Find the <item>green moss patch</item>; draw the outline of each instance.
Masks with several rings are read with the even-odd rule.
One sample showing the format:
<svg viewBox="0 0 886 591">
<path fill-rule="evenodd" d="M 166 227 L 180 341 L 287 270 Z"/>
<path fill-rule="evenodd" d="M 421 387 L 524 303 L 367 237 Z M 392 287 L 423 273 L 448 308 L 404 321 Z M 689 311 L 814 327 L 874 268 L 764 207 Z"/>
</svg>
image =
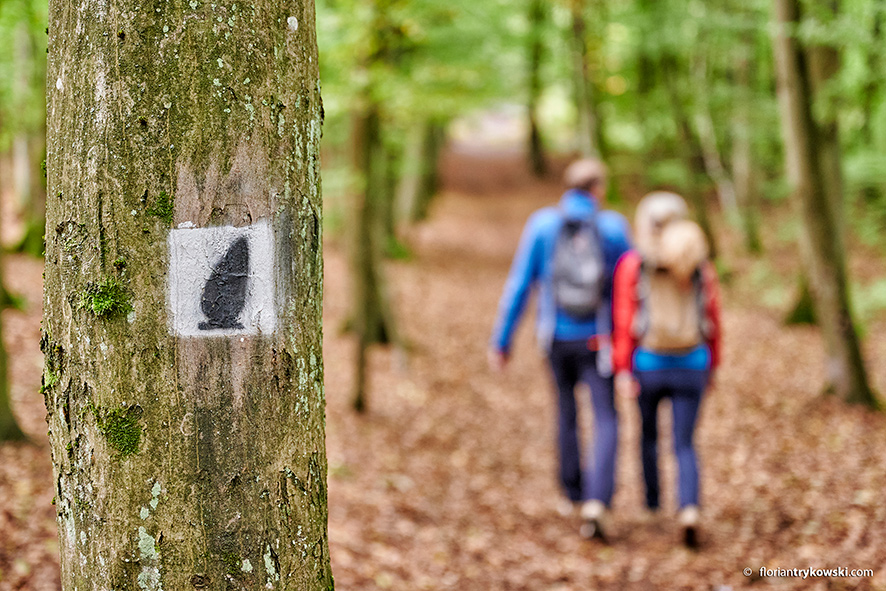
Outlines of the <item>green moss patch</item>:
<svg viewBox="0 0 886 591">
<path fill-rule="evenodd" d="M 42 379 L 42 383 L 39 392 L 40 394 L 44 394 L 51 390 L 54 386 L 58 384 L 59 380 L 59 376 L 49 369 L 48 368 Z"/>
<path fill-rule="evenodd" d="M 118 408 L 102 413 L 94 409 L 99 430 L 106 439 L 109 445 L 117 452 L 119 457 L 124 458 L 139 452 L 142 430 L 138 423 L 139 412 L 131 408 Z"/>
<path fill-rule="evenodd" d="M 163 191 L 160 193 L 152 206 L 146 210 L 147 215 L 158 217 L 168 225 L 171 225 L 173 221 L 174 207 L 174 199 L 167 192 Z"/>
<path fill-rule="evenodd" d="M 132 311 L 131 296 L 123 285 L 116 279 L 110 278 L 98 283 L 89 283 L 81 297 L 80 308 L 88 309 L 97 316 L 109 319 L 125 315 Z"/>
</svg>

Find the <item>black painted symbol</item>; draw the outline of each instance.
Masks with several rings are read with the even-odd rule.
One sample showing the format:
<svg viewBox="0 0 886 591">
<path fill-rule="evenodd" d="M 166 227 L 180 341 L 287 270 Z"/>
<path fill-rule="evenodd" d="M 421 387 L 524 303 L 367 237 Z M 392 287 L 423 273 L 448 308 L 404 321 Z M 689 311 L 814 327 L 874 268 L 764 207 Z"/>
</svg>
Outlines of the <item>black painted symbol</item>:
<svg viewBox="0 0 886 591">
<path fill-rule="evenodd" d="M 238 319 L 245 305 L 249 265 L 249 244 L 246 237 L 239 237 L 229 248 L 224 256 L 214 268 L 203 290 L 201 308 L 208 321 L 199 323 L 197 327 L 201 330 L 226 329 L 242 329 L 243 326 Z"/>
</svg>

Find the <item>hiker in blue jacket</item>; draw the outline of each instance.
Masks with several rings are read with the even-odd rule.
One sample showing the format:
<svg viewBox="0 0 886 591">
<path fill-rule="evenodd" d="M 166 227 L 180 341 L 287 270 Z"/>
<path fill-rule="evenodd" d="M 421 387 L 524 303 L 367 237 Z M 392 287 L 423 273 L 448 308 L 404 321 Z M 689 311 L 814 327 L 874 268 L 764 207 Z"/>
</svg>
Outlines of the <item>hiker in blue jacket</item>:
<svg viewBox="0 0 886 591">
<path fill-rule="evenodd" d="M 527 222 L 503 291 L 489 353 L 490 366 L 503 370 L 510 357 L 512 336 L 525 309 L 530 292 L 537 287 L 537 339 L 548 358 L 558 394 L 558 444 L 561 484 L 568 499 L 581 508 L 582 525 L 581 532 L 585 537 L 604 539 L 604 519 L 613 495 L 617 434 L 617 416 L 614 404 L 610 346 L 612 278 L 617 261 L 631 247 L 629 224 L 621 214 L 600 209 L 599 199 L 606 193 L 606 167 L 597 159 L 583 159 L 572 163 L 563 174 L 567 188 L 558 205 L 537 210 Z M 561 242 L 565 233 L 577 223 L 592 228 L 600 270 L 592 310 L 576 314 L 574 305 L 568 305 L 561 276 L 565 271 L 559 269 Z M 578 433 L 575 387 L 580 382 L 590 386 L 594 422 L 592 458 L 582 467 Z M 585 263 L 574 261 L 569 266 L 580 269 Z"/>
</svg>

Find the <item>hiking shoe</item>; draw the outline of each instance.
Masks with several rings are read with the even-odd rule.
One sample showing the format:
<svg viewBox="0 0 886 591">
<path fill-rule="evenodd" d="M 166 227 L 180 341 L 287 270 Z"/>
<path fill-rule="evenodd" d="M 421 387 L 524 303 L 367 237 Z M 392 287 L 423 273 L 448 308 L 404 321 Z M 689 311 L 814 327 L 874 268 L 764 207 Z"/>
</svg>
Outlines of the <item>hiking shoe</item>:
<svg viewBox="0 0 886 591">
<path fill-rule="evenodd" d="M 581 512 L 581 517 L 583 522 L 580 528 L 580 535 L 586 539 L 591 540 L 597 540 L 606 543 L 605 527 L 606 507 L 598 500 L 589 500 L 582 505 Z"/>
<path fill-rule="evenodd" d="M 678 517 L 678 521 L 683 531 L 683 541 L 686 548 L 695 549 L 699 548 L 698 529 L 700 515 L 698 506 L 692 505 L 688 505 L 680 510 Z"/>
</svg>

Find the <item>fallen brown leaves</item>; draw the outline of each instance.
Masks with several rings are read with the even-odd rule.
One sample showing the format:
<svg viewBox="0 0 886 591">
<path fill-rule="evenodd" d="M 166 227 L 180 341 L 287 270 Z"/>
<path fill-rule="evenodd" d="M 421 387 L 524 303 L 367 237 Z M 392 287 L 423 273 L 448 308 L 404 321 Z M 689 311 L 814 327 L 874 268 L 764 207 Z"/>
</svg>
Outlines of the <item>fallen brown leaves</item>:
<svg viewBox="0 0 886 591">
<path fill-rule="evenodd" d="M 818 396 L 823 377 L 821 343 L 814 328 L 782 328 L 777 315 L 737 288 L 726 292 L 724 365 L 703 407 L 697 438 L 702 467 L 703 547 L 696 553 L 679 546 L 674 516 L 674 461 L 666 452 L 662 459 L 665 510 L 653 519 L 643 514 L 636 410 L 630 402 L 619 401 L 622 429 L 611 547 L 581 540 L 575 515 L 563 516 L 555 477 L 553 397 L 544 361 L 536 351 L 529 317 L 523 321 L 513 362 L 503 375 L 486 368 L 485 350 L 505 274 L 526 216 L 535 208 L 558 197 L 554 186 L 513 184 L 511 195 L 445 194 L 435 206 L 433 218 L 413 235 L 414 260 L 392 264 L 389 272 L 407 352 L 373 350 L 368 415 L 358 416 L 349 409 L 354 342 L 341 332 L 348 303 L 347 271 L 341 248 L 326 248 L 325 358 L 328 403 L 329 531 L 334 573 L 338 589 L 578 590 L 593 589 L 886 589 L 886 417 Z M 39 388 L 39 265 L 13 259 L 8 281 L 33 302 L 28 315 L 8 313 L 6 344 L 12 354 L 13 399 L 22 422 L 37 446 L 0 446 L 0 590 L 48 591 L 59 588 L 52 485 Z M 842 567 L 874 569 L 873 578 L 760 578 L 760 567 L 789 569 Z M 868 358 L 872 361 L 886 357 L 883 321 L 867 330 Z M 879 389 L 886 392 L 886 365 L 869 363 Z M 670 450 L 668 429 L 662 428 L 662 449 Z"/>
</svg>

